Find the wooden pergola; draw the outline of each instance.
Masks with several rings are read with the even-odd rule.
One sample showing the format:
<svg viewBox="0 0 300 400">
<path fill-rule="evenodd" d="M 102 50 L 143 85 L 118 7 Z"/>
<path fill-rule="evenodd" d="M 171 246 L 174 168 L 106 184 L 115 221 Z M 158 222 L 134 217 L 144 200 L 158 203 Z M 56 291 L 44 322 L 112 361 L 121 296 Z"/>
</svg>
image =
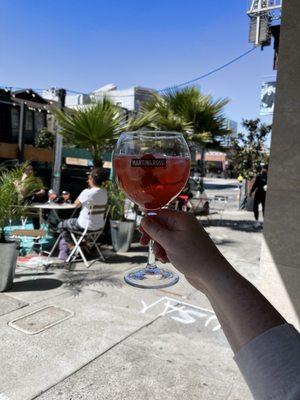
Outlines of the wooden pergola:
<svg viewBox="0 0 300 400">
<path fill-rule="evenodd" d="M 19 159 L 19 161 L 26 160 L 44 162 L 54 162 L 54 153 L 53 149 L 37 148 L 32 145 L 24 143 L 25 119 L 25 113 L 29 111 L 37 111 L 45 114 L 50 113 L 52 109 L 57 107 L 58 103 L 53 100 L 49 100 L 45 99 L 36 92 L 30 89 L 25 89 L 7 93 L 6 96 L 1 96 L 0 103 L 7 105 L 5 106 L 17 107 L 20 109 L 19 120 L 18 143 L 13 143 L 0 141 L 0 158 L 11 159 Z M 7 92 L 5 89 L 1 92 Z"/>
</svg>

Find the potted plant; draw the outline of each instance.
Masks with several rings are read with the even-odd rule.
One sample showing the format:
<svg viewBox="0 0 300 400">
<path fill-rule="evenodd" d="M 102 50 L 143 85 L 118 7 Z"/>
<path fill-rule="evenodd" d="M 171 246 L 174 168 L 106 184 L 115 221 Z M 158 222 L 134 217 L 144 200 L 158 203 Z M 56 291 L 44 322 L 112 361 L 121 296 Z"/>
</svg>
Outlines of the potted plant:
<svg viewBox="0 0 300 400">
<path fill-rule="evenodd" d="M 110 210 L 109 214 L 111 239 L 114 251 L 119 252 L 127 252 L 130 247 L 136 226 L 136 220 L 129 220 L 125 218 L 125 208 L 126 198 L 123 192 L 119 190 L 115 182 L 111 181 L 106 181 L 102 186 L 108 191 L 108 202 L 110 206 Z"/>
<path fill-rule="evenodd" d="M 0 270 L 0 293 L 8 290 L 12 287 L 17 259 L 19 241 L 15 239 L 10 239 L 6 234 L 5 229 L 9 224 L 12 221 L 20 217 L 23 212 L 23 207 L 18 205 L 18 193 L 16 187 L 15 182 L 21 178 L 23 172 L 23 168 L 17 168 L 9 171 L 2 171 L 0 175 L 0 257 L 1 261 Z"/>
</svg>

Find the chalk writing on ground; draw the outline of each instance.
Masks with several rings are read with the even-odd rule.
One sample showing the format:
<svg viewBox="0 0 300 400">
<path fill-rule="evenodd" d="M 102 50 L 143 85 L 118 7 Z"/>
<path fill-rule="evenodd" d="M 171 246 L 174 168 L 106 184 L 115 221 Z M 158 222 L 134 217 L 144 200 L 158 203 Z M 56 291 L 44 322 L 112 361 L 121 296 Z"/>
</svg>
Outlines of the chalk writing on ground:
<svg viewBox="0 0 300 400">
<path fill-rule="evenodd" d="M 202 319 L 204 322 L 204 326 L 214 331 L 218 331 L 221 327 L 214 312 L 210 310 L 187 303 L 183 302 L 179 300 L 168 297 L 162 297 L 152 304 L 147 305 L 145 301 L 141 300 L 143 307 L 141 313 L 145 313 L 149 310 L 155 308 L 159 311 L 157 316 L 163 316 L 170 315 L 171 318 L 176 321 L 185 324 L 191 324 L 196 322 L 197 320 Z"/>
</svg>

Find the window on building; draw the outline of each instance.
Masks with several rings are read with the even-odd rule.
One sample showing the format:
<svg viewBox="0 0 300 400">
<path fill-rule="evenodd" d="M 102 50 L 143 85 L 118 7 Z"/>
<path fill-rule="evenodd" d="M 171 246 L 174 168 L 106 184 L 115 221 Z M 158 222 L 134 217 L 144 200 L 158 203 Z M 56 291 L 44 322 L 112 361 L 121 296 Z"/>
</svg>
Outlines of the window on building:
<svg viewBox="0 0 300 400">
<path fill-rule="evenodd" d="M 41 129 L 45 127 L 45 114 L 41 112 L 36 112 L 34 113 L 35 123 L 35 129 L 37 132 L 41 130 Z"/>
<path fill-rule="evenodd" d="M 25 131 L 32 131 L 33 129 L 33 112 L 29 110 L 26 110 L 25 113 Z"/>
<path fill-rule="evenodd" d="M 12 134 L 12 138 L 14 141 L 18 139 L 19 131 L 19 125 L 20 113 L 20 109 L 16 107 L 12 107 L 11 110 L 11 124 Z"/>
</svg>

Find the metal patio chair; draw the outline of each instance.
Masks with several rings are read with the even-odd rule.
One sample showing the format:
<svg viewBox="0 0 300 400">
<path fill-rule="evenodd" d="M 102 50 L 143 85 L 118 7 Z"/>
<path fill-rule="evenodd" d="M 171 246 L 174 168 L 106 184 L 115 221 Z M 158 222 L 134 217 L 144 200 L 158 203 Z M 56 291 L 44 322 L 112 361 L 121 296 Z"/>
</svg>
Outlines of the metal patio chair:
<svg viewBox="0 0 300 400">
<path fill-rule="evenodd" d="M 102 233 L 103 233 L 107 217 L 109 212 L 110 206 L 106 205 L 91 205 L 89 209 L 89 215 L 103 215 L 103 227 L 95 231 L 89 230 L 86 228 L 83 230 L 78 231 L 74 230 L 69 230 L 70 234 L 75 246 L 71 251 L 66 261 L 67 263 L 82 261 L 88 269 L 95 260 L 89 263 L 87 260 L 82 247 L 83 242 L 90 252 L 95 247 L 99 257 L 102 261 L 106 261 L 102 253 L 99 245 L 98 240 Z M 54 252 L 57 247 L 62 236 L 61 232 L 47 257 L 50 258 Z"/>
<path fill-rule="evenodd" d="M 219 219 L 220 224 L 224 223 L 223 222 L 223 214 L 227 206 L 228 202 L 228 198 L 227 196 L 219 195 L 215 195 L 210 204 L 210 209 L 209 214 L 207 219 L 210 223 L 210 216 L 215 215 L 219 215 L 220 218 Z"/>
</svg>

